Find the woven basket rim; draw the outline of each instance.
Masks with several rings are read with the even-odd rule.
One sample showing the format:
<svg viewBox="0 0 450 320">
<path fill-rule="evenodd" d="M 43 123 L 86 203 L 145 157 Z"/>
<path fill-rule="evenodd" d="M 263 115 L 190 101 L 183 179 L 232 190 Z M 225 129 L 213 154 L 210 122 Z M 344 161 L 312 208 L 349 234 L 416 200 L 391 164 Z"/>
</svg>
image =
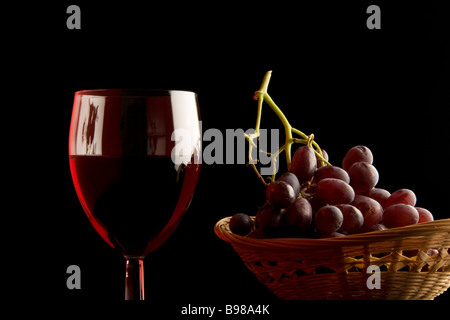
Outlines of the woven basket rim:
<svg viewBox="0 0 450 320">
<path fill-rule="evenodd" d="M 223 240 L 232 244 L 248 247 L 270 249 L 292 248 L 307 247 L 321 247 L 325 246 L 330 247 L 337 246 L 360 245 L 365 243 L 389 241 L 404 240 L 408 238 L 413 238 L 422 237 L 420 238 L 430 237 L 439 233 L 450 233 L 450 218 L 436 220 L 429 222 L 423 222 L 418 224 L 378 231 L 369 232 L 365 233 L 348 235 L 341 237 L 316 239 L 308 238 L 274 238 L 264 239 L 250 238 L 232 233 L 227 225 L 232 216 L 223 218 L 216 223 L 214 230 L 217 236 Z"/>
</svg>

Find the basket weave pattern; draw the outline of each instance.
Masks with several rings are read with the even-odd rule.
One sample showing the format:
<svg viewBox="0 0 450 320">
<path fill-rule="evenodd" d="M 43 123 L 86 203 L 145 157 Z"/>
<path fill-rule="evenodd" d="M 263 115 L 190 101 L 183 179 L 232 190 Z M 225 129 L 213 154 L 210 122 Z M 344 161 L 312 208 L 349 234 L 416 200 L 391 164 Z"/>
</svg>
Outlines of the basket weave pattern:
<svg viewBox="0 0 450 320">
<path fill-rule="evenodd" d="M 439 220 L 405 227 L 328 239 L 301 239 L 297 238 L 257 239 L 243 237 L 232 233 L 228 227 L 230 216 L 217 222 L 215 232 L 220 238 L 230 243 L 246 265 L 256 276 L 265 285 L 275 294 L 281 298 L 290 300 L 321 299 L 433 299 L 450 287 L 450 219 Z M 380 289 L 370 289 L 367 284 L 370 273 L 365 272 L 370 265 L 379 266 Z"/>
</svg>

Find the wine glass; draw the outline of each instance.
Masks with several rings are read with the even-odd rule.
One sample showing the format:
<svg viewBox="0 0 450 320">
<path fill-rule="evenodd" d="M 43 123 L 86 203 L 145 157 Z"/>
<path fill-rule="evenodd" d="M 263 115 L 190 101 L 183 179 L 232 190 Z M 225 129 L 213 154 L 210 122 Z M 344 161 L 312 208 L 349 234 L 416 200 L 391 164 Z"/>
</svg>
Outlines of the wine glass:
<svg viewBox="0 0 450 320">
<path fill-rule="evenodd" d="M 196 93 L 187 91 L 167 90 L 135 90 L 108 89 L 104 90 L 84 90 L 75 93 L 69 137 L 69 156 L 70 168 L 75 189 L 82 206 L 94 228 L 105 241 L 124 255 L 126 261 L 125 300 L 144 300 L 144 281 L 143 260 L 146 255 L 160 246 L 174 231 L 191 202 L 200 172 L 201 160 L 201 125 Z"/>
</svg>

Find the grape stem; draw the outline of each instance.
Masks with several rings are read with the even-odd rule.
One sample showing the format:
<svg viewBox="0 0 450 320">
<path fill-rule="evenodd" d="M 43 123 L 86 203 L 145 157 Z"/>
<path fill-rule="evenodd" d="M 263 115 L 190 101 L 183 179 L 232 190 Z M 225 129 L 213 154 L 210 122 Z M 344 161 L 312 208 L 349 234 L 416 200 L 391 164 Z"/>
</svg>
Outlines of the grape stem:
<svg viewBox="0 0 450 320">
<path fill-rule="evenodd" d="M 328 161 L 324 159 L 322 150 L 314 140 L 314 135 L 312 134 L 309 136 L 297 129 L 292 127 L 284 114 L 272 99 L 268 93 L 268 86 L 272 75 L 272 71 L 268 71 L 264 76 L 262 83 L 259 90 L 254 93 L 254 98 L 257 102 L 257 116 L 254 133 L 244 134 L 249 143 L 249 163 L 253 168 L 262 182 L 266 185 L 268 184 L 256 168 L 257 161 L 252 158 L 252 152 L 257 146 L 253 139 L 259 139 L 262 110 L 264 102 L 273 110 L 280 120 L 284 128 L 285 134 L 285 143 L 280 147 L 278 151 L 272 154 L 266 153 L 271 156 L 274 171 L 270 181 L 274 181 L 276 176 L 276 164 L 277 158 L 284 150 L 286 157 L 286 162 L 288 170 L 289 171 L 291 167 L 291 148 L 293 143 L 300 143 L 312 147 L 322 166 L 325 165 L 331 165 Z M 293 133 L 301 137 L 301 139 L 293 137 Z"/>
</svg>

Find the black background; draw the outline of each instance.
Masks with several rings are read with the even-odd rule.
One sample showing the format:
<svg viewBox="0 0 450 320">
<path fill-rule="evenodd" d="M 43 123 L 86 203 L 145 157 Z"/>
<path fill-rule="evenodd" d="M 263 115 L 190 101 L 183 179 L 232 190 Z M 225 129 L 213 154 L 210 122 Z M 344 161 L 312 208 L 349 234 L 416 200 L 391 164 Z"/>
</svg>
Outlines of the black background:
<svg viewBox="0 0 450 320">
<path fill-rule="evenodd" d="M 283 302 L 270 293 L 246 268 L 232 248 L 213 234 L 215 221 L 238 212 L 253 214 L 264 201 L 263 187 L 251 169 L 242 165 L 204 165 L 193 202 L 180 226 L 166 243 L 145 259 L 146 302 L 141 305 L 123 303 L 125 260 L 101 239 L 90 225 L 76 197 L 69 171 L 67 146 L 73 96 L 76 90 L 103 88 L 154 88 L 192 90 L 198 93 L 204 129 L 252 128 L 256 119 L 256 103 L 252 99 L 266 71 L 273 70 L 269 93 L 293 125 L 307 134 L 314 133 L 316 140 L 329 153 L 331 163 L 339 165 L 347 150 L 358 143 L 368 146 L 374 154 L 374 163 L 380 174 L 379 186 L 392 192 L 402 187 L 415 190 L 419 206 L 429 208 L 437 218 L 449 218 L 448 194 L 449 84 L 448 34 L 445 11 L 441 5 L 428 2 L 410 3 L 360 2 L 272 3 L 191 2 L 143 5 L 135 2 L 92 4 L 81 0 L 81 30 L 68 30 L 66 25 L 68 1 L 52 5 L 35 4 L 10 9 L 5 38 L 7 42 L 5 64 L 11 66 L 8 85 L 12 90 L 3 126 L 17 121 L 18 125 L 6 131 L 5 150 L 10 151 L 14 176 L 6 202 L 14 204 L 14 214 L 9 215 L 4 232 L 14 231 L 4 244 L 20 268 L 10 266 L 13 296 L 42 303 L 42 310 L 56 310 L 60 304 L 72 312 L 83 310 L 85 306 L 139 311 L 149 316 L 162 311 L 171 319 L 180 314 L 181 307 L 190 305 L 222 307 L 226 304 L 270 304 L 273 317 L 312 311 L 337 313 L 361 305 L 382 310 L 386 307 L 402 311 L 414 310 L 417 305 L 350 302 L 326 303 Z M 66 269 L 71 263 L 81 267 L 81 290 L 68 290 Z M 372 3 L 381 7 L 381 30 L 368 30 L 366 9 Z M 283 129 L 266 105 L 262 127 Z M 446 293 L 424 308 L 436 309 L 449 298 Z"/>
</svg>

